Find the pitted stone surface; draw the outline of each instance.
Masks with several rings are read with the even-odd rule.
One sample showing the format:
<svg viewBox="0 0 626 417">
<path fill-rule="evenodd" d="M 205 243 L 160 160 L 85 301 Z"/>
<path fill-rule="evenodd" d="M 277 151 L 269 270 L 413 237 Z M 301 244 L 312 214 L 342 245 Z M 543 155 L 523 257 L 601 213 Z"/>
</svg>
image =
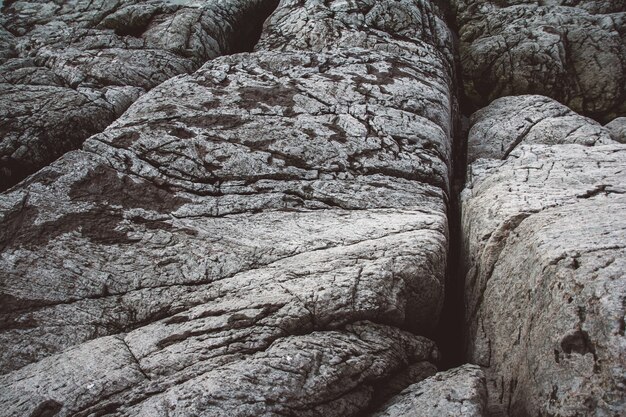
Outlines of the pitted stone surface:
<svg viewBox="0 0 626 417">
<path fill-rule="evenodd" d="M 445 55 L 452 67 L 453 63 L 452 33 L 443 19 L 443 15 L 436 3 L 428 0 L 353 0 L 349 1 L 337 0 L 322 1 L 316 0 L 283 0 L 277 10 L 266 23 L 260 42 L 256 46 L 256 50 L 305 50 L 319 52 L 328 51 L 333 49 L 359 47 L 403 54 L 414 54 L 420 52 L 414 42 L 430 44 Z"/>
<path fill-rule="evenodd" d="M 14 1 L 4 7 L 0 20 L 0 118 L 3 122 L 0 128 L 0 189 L 5 189 L 70 150 L 78 148 L 87 137 L 101 131 L 124 112 L 141 94 L 176 75 L 193 71 L 209 59 L 242 49 L 241 41 L 262 24 L 264 17 L 275 4 L 274 0 L 176 1 L 98 1 L 75 0 L 67 2 L 44 1 L 40 2 Z"/>
<path fill-rule="evenodd" d="M 202 364 L 203 370 L 188 368 L 169 379 L 157 378 L 144 372 L 135 358 L 133 342 L 112 336 L 85 344 L 0 378 L 0 382 L 12 385 L 11 393 L 28 400 L 17 402 L 0 393 L 0 401 L 4 415 L 35 415 L 42 410 L 54 411 L 54 415 L 179 416 L 199 415 L 224 416 L 334 415 L 339 416 L 356 414 L 369 400 L 373 391 L 372 382 L 386 377 L 410 363 L 432 361 L 436 352 L 431 341 L 388 326 L 359 322 L 334 331 L 316 332 L 305 335 L 285 337 L 275 342 L 265 350 L 247 355 L 233 354 L 206 360 Z M 39 390 L 41 386 L 47 387 L 45 393 Z M 94 373 L 103 375 L 94 379 Z"/>
</svg>

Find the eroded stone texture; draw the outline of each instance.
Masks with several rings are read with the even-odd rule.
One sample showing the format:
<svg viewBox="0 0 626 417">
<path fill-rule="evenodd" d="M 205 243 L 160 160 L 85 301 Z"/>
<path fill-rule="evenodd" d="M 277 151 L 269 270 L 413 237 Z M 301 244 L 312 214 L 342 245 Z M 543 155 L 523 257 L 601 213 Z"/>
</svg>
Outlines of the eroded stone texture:
<svg viewBox="0 0 626 417">
<path fill-rule="evenodd" d="M 0 18 L 0 173 L 0 190 L 5 189 L 70 150 L 77 149 L 88 136 L 101 131 L 124 112 L 141 94 L 173 76 L 193 71 L 209 59 L 244 48 L 247 40 L 259 27 L 276 2 L 272 0 L 178 1 L 155 0 L 147 1 L 99 1 L 75 0 L 67 2 L 42 1 L 38 2 L 15 1 L 6 5 Z"/>
<path fill-rule="evenodd" d="M 9 389 L 1 391 L 3 408 L 25 414 L 46 406 L 64 415 L 299 415 L 350 416 L 386 399 L 395 392 L 434 373 L 437 355 L 433 342 L 417 335 L 433 331 L 442 305 L 447 246 L 447 209 L 450 167 L 453 80 L 447 58 L 430 43 L 412 40 L 416 55 L 353 48 L 328 52 L 258 52 L 215 59 L 191 75 L 174 77 L 141 97 L 105 131 L 86 140 L 81 151 L 72 151 L 0 197 L 2 293 L 1 366 Z M 95 349 L 105 355 L 98 362 L 115 361 L 120 373 L 89 388 L 98 371 L 81 372 L 79 365 L 69 371 L 79 388 L 73 392 L 54 376 L 66 362 L 82 363 L 84 353 Z"/>
<path fill-rule="evenodd" d="M 468 138 L 468 162 L 474 162 L 477 158 L 504 159 L 520 144 L 578 144 L 586 146 L 617 143 L 613 140 L 611 131 L 591 119 L 579 115 L 563 105 L 547 97 L 526 95 L 500 98 L 473 114 L 470 119 L 471 127 Z"/>
<path fill-rule="evenodd" d="M 463 228 L 467 270 L 466 297 L 470 360 L 486 367 L 491 414 L 516 416 L 537 415 L 573 416 L 582 415 L 622 415 L 625 409 L 623 380 L 626 346 L 624 335 L 625 294 L 626 202 L 626 147 L 620 144 L 604 145 L 590 132 L 590 146 L 575 144 L 541 145 L 537 143 L 554 143 L 552 105 L 544 104 L 547 124 L 541 129 L 539 123 L 528 131 L 537 138 L 531 144 L 521 141 L 504 159 L 478 159 L 469 166 L 467 187 L 463 194 Z M 473 119 L 478 123 L 495 126 L 503 121 L 488 121 L 489 117 L 498 118 L 505 102 L 514 103 L 525 98 L 510 98 L 482 111 Z M 492 149 L 480 145 L 480 137 L 470 137 L 469 153 L 478 156 L 493 155 Z M 581 124 L 581 129 L 598 130 L 599 126 L 570 114 L 556 119 L 568 118 Z M 557 142 L 580 142 L 578 134 L 569 134 Z M 538 111 L 532 104 L 525 112 L 533 120 Z M 471 129 L 471 135 L 484 135 L 490 129 Z M 487 133 L 487 144 L 492 140 Z"/>
<path fill-rule="evenodd" d="M 582 114 L 607 122 L 626 113 L 626 88 L 624 81 L 626 74 L 626 6 L 623 1 L 543 1 L 539 2 L 505 1 L 467 1 L 459 0 L 455 2 L 457 13 L 457 22 L 460 28 L 460 54 L 466 94 L 476 107 L 482 107 L 498 97 L 520 94 L 540 94 L 552 97 Z"/>
<path fill-rule="evenodd" d="M 467 417 L 481 417 L 486 416 L 486 409 L 487 397 L 485 383 L 485 376 L 479 366 L 473 365 L 464 365 L 464 366 L 439 373 L 407 388 L 380 409 L 373 417 L 456 417 L 460 416 Z"/>
</svg>

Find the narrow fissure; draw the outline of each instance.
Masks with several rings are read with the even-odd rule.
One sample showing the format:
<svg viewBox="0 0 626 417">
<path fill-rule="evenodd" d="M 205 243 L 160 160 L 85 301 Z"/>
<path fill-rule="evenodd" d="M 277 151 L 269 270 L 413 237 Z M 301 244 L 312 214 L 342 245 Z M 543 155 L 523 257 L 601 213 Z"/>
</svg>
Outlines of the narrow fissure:
<svg viewBox="0 0 626 417">
<path fill-rule="evenodd" d="M 446 22 L 452 33 L 455 52 L 456 94 L 458 109 L 458 113 L 455 118 L 453 129 L 451 190 L 448 210 L 449 248 L 447 262 L 444 303 L 439 323 L 434 336 L 441 353 L 441 362 L 438 367 L 442 371 L 457 367 L 467 362 L 465 347 L 466 341 L 464 292 L 465 288 L 465 275 L 464 270 L 460 195 L 465 185 L 467 164 L 467 138 L 469 126 L 469 116 L 472 112 L 471 106 L 464 93 L 459 51 L 458 27 L 452 7 L 448 1 L 438 3 L 444 13 Z"/>
</svg>

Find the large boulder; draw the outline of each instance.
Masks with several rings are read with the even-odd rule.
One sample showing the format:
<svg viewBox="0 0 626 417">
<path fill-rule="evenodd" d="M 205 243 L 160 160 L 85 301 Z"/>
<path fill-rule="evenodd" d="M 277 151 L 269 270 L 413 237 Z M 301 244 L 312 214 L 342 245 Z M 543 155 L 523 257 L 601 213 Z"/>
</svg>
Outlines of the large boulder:
<svg viewBox="0 0 626 417">
<path fill-rule="evenodd" d="M 474 113 L 470 119 L 471 128 L 468 137 L 467 156 L 469 164 L 479 158 L 498 159 L 504 160 L 521 144 L 578 144 L 586 146 L 591 146 L 616 143 L 609 125 L 605 128 L 593 120 L 578 114 L 562 104 L 545 96 L 532 95 L 505 97 L 495 100 L 488 106 Z"/>
<path fill-rule="evenodd" d="M 468 170 L 468 183 L 462 197 L 462 223 L 465 249 L 466 277 L 466 312 L 470 361 L 486 367 L 491 413 L 514 416 L 539 415 L 569 416 L 588 415 L 620 415 L 624 413 L 623 376 L 625 372 L 626 346 L 624 323 L 626 291 L 626 197 L 626 146 L 619 144 L 603 144 L 593 132 L 600 132 L 598 125 L 569 113 L 554 119 L 549 106 L 542 104 L 546 117 L 526 122 L 531 129 L 519 127 L 535 139 L 528 142 L 515 140 L 520 135 L 517 129 L 507 128 L 499 133 L 501 141 L 511 148 L 506 155 L 489 145 L 481 146 L 481 139 L 494 143 L 487 133 L 491 129 L 471 128 L 468 151 L 473 157 Z M 474 116 L 475 126 L 504 124 L 502 100 Z M 579 134 L 567 134 L 554 143 L 554 123 L 561 124 L 563 117 L 580 125 L 577 130 L 590 132 L 588 143 L 580 144 Z M 509 103 L 529 101 L 523 97 L 507 99 Z M 537 113 L 532 105 L 524 110 L 528 114 Z"/>
</svg>

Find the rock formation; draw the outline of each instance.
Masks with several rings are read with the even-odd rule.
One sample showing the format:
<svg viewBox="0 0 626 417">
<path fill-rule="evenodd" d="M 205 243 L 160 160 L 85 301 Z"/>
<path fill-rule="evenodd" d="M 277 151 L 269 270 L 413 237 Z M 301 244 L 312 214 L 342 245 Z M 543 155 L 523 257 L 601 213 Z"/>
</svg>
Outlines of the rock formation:
<svg viewBox="0 0 626 417">
<path fill-rule="evenodd" d="M 626 217 L 625 57 L 626 7 L 623 1 L 252 0 L 48 1 L 7 1 L 0 22 L 0 188 L 0 294 L 0 416 L 485 416 L 612 416 L 624 413 Z M 445 356 L 465 348 L 468 365 Z M 445 327 L 456 319 L 466 334 Z M 464 286 L 464 306 L 454 298 Z"/>
</svg>

